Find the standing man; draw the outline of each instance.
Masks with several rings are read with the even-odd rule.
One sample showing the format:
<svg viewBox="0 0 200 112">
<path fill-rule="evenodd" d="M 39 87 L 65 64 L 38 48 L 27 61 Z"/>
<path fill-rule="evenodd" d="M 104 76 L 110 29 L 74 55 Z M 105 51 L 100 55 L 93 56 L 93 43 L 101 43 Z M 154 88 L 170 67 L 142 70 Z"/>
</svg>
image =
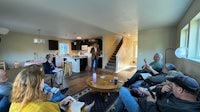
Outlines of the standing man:
<svg viewBox="0 0 200 112">
<path fill-rule="evenodd" d="M 100 51 L 99 46 L 97 43 L 94 43 L 93 47 L 90 52 L 92 55 L 91 69 L 91 71 L 96 70 L 98 67 L 98 60 L 100 55 Z"/>
</svg>

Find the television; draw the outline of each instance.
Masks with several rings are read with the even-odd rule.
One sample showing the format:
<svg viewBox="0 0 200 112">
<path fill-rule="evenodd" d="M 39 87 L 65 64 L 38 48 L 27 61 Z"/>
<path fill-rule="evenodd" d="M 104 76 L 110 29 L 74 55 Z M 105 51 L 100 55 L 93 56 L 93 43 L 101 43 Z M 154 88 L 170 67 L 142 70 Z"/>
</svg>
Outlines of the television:
<svg viewBox="0 0 200 112">
<path fill-rule="evenodd" d="M 58 41 L 56 40 L 49 40 L 49 50 L 58 50 Z"/>
</svg>

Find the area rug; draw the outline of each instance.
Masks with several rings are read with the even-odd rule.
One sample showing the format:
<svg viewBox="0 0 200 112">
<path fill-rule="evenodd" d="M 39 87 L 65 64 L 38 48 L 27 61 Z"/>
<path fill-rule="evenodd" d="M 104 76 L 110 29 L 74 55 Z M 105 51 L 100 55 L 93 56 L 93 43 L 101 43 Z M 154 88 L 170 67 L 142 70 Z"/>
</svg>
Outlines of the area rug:
<svg viewBox="0 0 200 112">
<path fill-rule="evenodd" d="M 114 93 L 110 93 L 110 96 L 108 98 L 108 102 L 105 102 L 104 100 L 104 96 L 103 98 L 102 94 L 96 92 L 94 93 L 95 92 L 90 92 L 91 90 L 91 88 L 87 88 L 82 91 L 72 96 L 74 97 L 74 98 L 78 100 L 87 103 L 85 104 L 89 104 L 94 101 L 95 101 L 95 105 L 94 106 L 91 110 L 91 112 L 109 112 L 113 109 L 114 103 L 116 102 L 116 98 L 117 99 L 119 94 L 115 92 Z"/>
</svg>

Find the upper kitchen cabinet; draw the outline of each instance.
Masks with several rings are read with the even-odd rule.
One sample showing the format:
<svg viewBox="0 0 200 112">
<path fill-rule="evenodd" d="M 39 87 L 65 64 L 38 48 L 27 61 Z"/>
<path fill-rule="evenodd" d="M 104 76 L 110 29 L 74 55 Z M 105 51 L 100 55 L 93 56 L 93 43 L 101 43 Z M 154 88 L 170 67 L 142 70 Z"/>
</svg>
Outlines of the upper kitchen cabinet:
<svg viewBox="0 0 200 112">
<path fill-rule="evenodd" d="M 88 39 L 84 40 L 82 40 L 81 43 L 82 45 L 86 45 L 90 46 L 90 43 Z"/>
<path fill-rule="evenodd" d="M 90 46 L 94 44 L 95 43 L 97 43 L 99 46 L 100 50 L 102 50 L 102 39 L 100 38 L 96 38 L 98 39 L 91 39 L 79 40 L 75 40 L 71 42 L 71 49 L 74 50 L 82 50 L 81 47 L 82 45 L 86 45 Z"/>
<path fill-rule="evenodd" d="M 81 42 L 82 44 L 81 40 L 74 40 L 76 41 L 72 41 L 71 44 L 71 49 L 74 50 L 81 50 Z"/>
</svg>

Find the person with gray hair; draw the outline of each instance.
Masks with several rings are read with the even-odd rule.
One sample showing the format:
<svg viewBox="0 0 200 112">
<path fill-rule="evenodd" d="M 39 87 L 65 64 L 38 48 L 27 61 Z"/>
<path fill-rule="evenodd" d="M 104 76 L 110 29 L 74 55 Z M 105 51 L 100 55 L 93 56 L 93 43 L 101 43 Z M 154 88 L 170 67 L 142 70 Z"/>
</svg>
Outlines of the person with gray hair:
<svg viewBox="0 0 200 112">
<path fill-rule="evenodd" d="M 51 54 L 47 54 L 46 57 L 47 60 L 44 64 L 43 62 L 44 73 L 47 74 L 55 74 L 55 80 L 58 85 L 60 88 L 61 89 L 65 88 L 62 86 L 64 86 L 63 83 L 64 77 L 64 73 L 63 69 L 55 67 L 54 63 L 53 62 L 53 55 Z"/>
<path fill-rule="evenodd" d="M 137 70 L 135 74 L 127 81 L 125 82 L 123 86 L 127 87 L 135 82 L 139 80 L 141 80 L 141 76 L 140 73 L 151 73 L 153 75 L 155 74 L 153 73 L 152 72 L 149 68 L 150 68 L 150 67 L 154 70 L 158 72 L 162 72 L 161 71 L 163 67 L 162 57 L 163 59 L 163 57 L 161 53 L 155 53 L 153 59 L 155 60 L 149 64 L 147 63 L 146 59 L 144 59 L 145 65 L 142 66 L 142 70 Z"/>
</svg>

